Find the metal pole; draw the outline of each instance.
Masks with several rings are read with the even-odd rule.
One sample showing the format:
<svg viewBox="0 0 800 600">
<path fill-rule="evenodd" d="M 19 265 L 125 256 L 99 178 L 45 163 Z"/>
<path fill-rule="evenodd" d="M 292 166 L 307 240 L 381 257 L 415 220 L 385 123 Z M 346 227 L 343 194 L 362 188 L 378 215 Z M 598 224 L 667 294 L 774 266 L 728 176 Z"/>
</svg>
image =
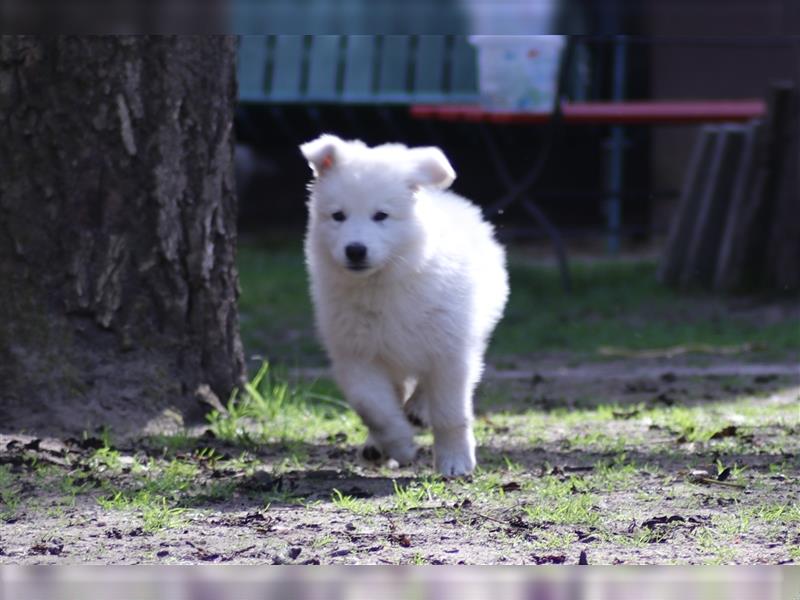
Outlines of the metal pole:
<svg viewBox="0 0 800 600">
<path fill-rule="evenodd" d="M 607 206 L 607 246 L 609 253 L 614 254 L 618 253 L 620 248 L 621 213 L 621 193 L 623 172 L 624 132 L 622 125 L 612 126 L 610 142 L 610 157 L 607 177 L 610 189 L 610 195 Z M 626 43 L 625 36 L 617 36 L 614 43 L 612 99 L 617 102 L 623 100 L 625 95 L 626 63 Z"/>
</svg>

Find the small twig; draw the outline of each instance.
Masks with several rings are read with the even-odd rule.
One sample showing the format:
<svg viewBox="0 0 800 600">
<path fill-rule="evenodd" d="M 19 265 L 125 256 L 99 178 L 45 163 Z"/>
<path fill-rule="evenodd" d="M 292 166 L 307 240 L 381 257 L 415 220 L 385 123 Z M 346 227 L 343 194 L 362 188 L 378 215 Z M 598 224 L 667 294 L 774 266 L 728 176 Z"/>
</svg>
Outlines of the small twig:
<svg viewBox="0 0 800 600">
<path fill-rule="evenodd" d="M 744 484 L 740 484 L 727 481 L 721 481 L 716 479 L 705 477 L 692 477 L 689 481 L 696 483 L 701 483 L 718 485 L 726 487 L 732 487 L 742 489 L 746 487 Z"/>
<path fill-rule="evenodd" d="M 245 553 L 257 547 L 255 546 L 257 545 L 251 545 L 251 546 L 238 550 L 235 551 L 231 553 L 226 556 L 226 560 L 229 560 L 235 557 Z"/>
<path fill-rule="evenodd" d="M 473 515 L 504 525 L 509 525 L 511 524 L 507 521 L 499 519 L 480 513 L 476 511 L 470 511 Z"/>
</svg>

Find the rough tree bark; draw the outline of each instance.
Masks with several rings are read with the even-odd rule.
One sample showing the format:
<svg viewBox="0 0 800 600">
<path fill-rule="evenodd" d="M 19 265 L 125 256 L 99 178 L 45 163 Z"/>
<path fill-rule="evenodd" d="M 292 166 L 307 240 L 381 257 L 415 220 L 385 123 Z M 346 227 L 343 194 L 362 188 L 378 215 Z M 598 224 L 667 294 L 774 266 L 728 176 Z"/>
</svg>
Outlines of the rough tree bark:
<svg viewBox="0 0 800 600">
<path fill-rule="evenodd" d="M 234 37 L 0 37 L 0 430 L 79 431 L 106 426 L 126 433 L 203 413 L 196 392 L 204 383 L 223 399 L 242 380 L 244 370 L 237 315 L 238 282 L 235 267 L 235 195 L 232 166 L 232 119 L 236 95 Z"/>
</svg>

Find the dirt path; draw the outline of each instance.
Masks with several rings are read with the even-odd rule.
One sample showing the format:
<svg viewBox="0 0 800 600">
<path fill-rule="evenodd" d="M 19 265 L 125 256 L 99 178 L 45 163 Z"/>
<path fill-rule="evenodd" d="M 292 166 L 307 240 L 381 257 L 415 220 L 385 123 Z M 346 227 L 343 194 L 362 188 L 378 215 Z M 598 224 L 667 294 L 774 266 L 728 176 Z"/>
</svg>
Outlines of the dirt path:
<svg viewBox="0 0 800 600">
<path fill-rule="evenodd" d="M 322 436 L 310 421 L 305 436 L 253 443 L 239 433 L 226 440 L 205 430 L 118 443 L 95 434 L 78 439 L 44 439 L 19 435 L 0 437 L 0 563 L 120 563 L 496 564 L 789 563 L 800 563 L 800 378 L 795 365 L 739 363 L 712 357 L 702 366 L 681 360 L 645 361 L 626 360 L 578 365 L 540 361 L 535 368 L 491 369 L 477 401 L 480 470 L 471 480 L 442 482 L 431 472 L 430 434 L 421 435 L 424 452 L 415 468 L 393 470 L 362 461 L 357 448 L 363 436 L 332 421 Z"/>
</svg>

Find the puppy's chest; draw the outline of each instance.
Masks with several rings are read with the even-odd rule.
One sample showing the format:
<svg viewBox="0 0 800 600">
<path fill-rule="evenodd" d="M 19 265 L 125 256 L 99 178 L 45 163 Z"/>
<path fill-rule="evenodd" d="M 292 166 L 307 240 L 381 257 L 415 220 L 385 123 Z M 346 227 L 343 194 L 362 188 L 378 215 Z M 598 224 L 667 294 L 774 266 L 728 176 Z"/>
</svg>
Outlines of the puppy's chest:
<svg viewBox="0 0 800 600">
<path fill-rule="evenodd" d="M 430 337 L 436 337 L 436 327 L 430 318 L 430 309 L 420 299 L 396 294 L 364 294 L 353 298 L 340 307 L 337 322 L 339 333 L 344 335 L 340 340 L 349 345 L 360 354 L 376 355 L 406 363 L 422 360 L 427 353 Z"/>
</svg>

